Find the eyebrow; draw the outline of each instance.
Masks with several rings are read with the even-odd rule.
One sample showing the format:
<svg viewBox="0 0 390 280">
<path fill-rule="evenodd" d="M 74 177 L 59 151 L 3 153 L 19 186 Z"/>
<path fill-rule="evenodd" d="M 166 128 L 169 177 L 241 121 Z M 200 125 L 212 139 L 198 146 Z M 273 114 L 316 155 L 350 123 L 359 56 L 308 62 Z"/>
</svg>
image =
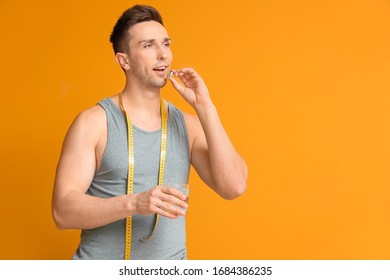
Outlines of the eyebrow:
<svg viewBox="0 0 390 280">
<path fill-rule="evenodd" d="M 152 43 L 156 41 L 156 39 L 146 39 L 144 40 L 140 40 L 142 41 L 138 42 L 138 45 L 145 43 Z M 168 41 L 172 41 L 172 39 L 168 37 L 164 37 L 162 41 L 164 42 Z"/>
</svg>

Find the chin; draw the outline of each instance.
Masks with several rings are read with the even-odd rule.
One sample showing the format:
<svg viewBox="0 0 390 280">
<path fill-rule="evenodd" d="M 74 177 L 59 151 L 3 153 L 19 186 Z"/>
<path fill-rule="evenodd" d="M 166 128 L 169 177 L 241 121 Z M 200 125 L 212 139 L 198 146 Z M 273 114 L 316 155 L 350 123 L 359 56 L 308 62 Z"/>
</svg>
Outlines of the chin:
<svg viewBox="0 0 390 280">
<path fill-rule="evenodd" d="M 153 81 L 150 85 L 155 88 L 163 88 L 167 83 L 167 79 L 164 79 L 164 81 Z"/>
</svg>

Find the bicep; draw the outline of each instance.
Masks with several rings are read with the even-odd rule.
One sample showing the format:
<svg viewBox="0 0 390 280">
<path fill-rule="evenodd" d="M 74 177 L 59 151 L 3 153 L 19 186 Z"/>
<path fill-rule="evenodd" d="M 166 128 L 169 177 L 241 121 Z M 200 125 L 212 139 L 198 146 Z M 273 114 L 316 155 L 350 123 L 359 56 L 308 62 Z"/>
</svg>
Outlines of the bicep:
<svg viewBox="0 0 390 280">
<path fill-rule="evenodd" d="M 210 166 L 208 146 L 203 130 L 198 118 L 194 116 L 189 116 L 186 120 L 189 136 L 191 143 L 191 164 L 194 168 L 200 177 L 209 187 L 213 188 L 215 184 L 212 175 Z"/>
<path fill-rule="evenodd" d="M 95 172 L 96 164 L 95 146 L 93 134 L 89 133 L 88 128 L 83 117 L 78 116 L 70 128 L 65 138 L 60 158 L 57 169 L 53 198 L 58 199 L 65 195 L 70 191 L 76 191 L 84 193 L 86 192 L 91 182 Z"/>
</svg>

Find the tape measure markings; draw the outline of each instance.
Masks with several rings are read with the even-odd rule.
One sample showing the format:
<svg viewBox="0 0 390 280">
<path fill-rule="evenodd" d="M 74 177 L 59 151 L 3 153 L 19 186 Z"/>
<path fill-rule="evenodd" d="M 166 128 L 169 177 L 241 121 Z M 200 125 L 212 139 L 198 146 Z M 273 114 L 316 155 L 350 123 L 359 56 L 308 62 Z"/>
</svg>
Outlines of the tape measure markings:
<svg viewBox="0 0 390 280">
<path fill-rule="evenodd" d="M 123 106 L 122 91 L 119 95 L 120 108 L 126 117 L 128 134 L 128 150 L 129 158 L 128 171 L 127 190 L 127 194 L 133 194 L 134 178 L 134 147 L 133 130 L 130 118 Z M 161 136 L 160 159 L 158 185 L 163 185 L 164 181 L 164 176 L 166 156 L 167 128 L 167 113 L 165 109 L 164 101 L 165 100 L 161 99 L 161 121 L 162 131 Z M 126 219 L 125 248 L 125 260 L 129 260 L 131 255 L 132 235 L 132 216 L 128 216 Z M 159 218 L 159 214 L 155 214 L 155 222 L 151 234 L 145 238 L 141 238 L 140 240 L 145 242 L 151 238 L 157 226 Z"/>
</svg>

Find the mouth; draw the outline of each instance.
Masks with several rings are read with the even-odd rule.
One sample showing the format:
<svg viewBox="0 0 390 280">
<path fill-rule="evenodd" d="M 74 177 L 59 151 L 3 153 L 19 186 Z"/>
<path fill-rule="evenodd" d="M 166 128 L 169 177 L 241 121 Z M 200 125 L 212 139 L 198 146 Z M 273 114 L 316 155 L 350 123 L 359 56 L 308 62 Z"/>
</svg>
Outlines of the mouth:
<svg viewBox="0 0 390 280">
<path fill-rule="evenodd" d="M 168 67 L 169 66 L 161 66 L 159 67 L 153 68 L 153 72 L 154 71 L 159 74 L 165 73 L 167 71 Z"/>
</svg>

